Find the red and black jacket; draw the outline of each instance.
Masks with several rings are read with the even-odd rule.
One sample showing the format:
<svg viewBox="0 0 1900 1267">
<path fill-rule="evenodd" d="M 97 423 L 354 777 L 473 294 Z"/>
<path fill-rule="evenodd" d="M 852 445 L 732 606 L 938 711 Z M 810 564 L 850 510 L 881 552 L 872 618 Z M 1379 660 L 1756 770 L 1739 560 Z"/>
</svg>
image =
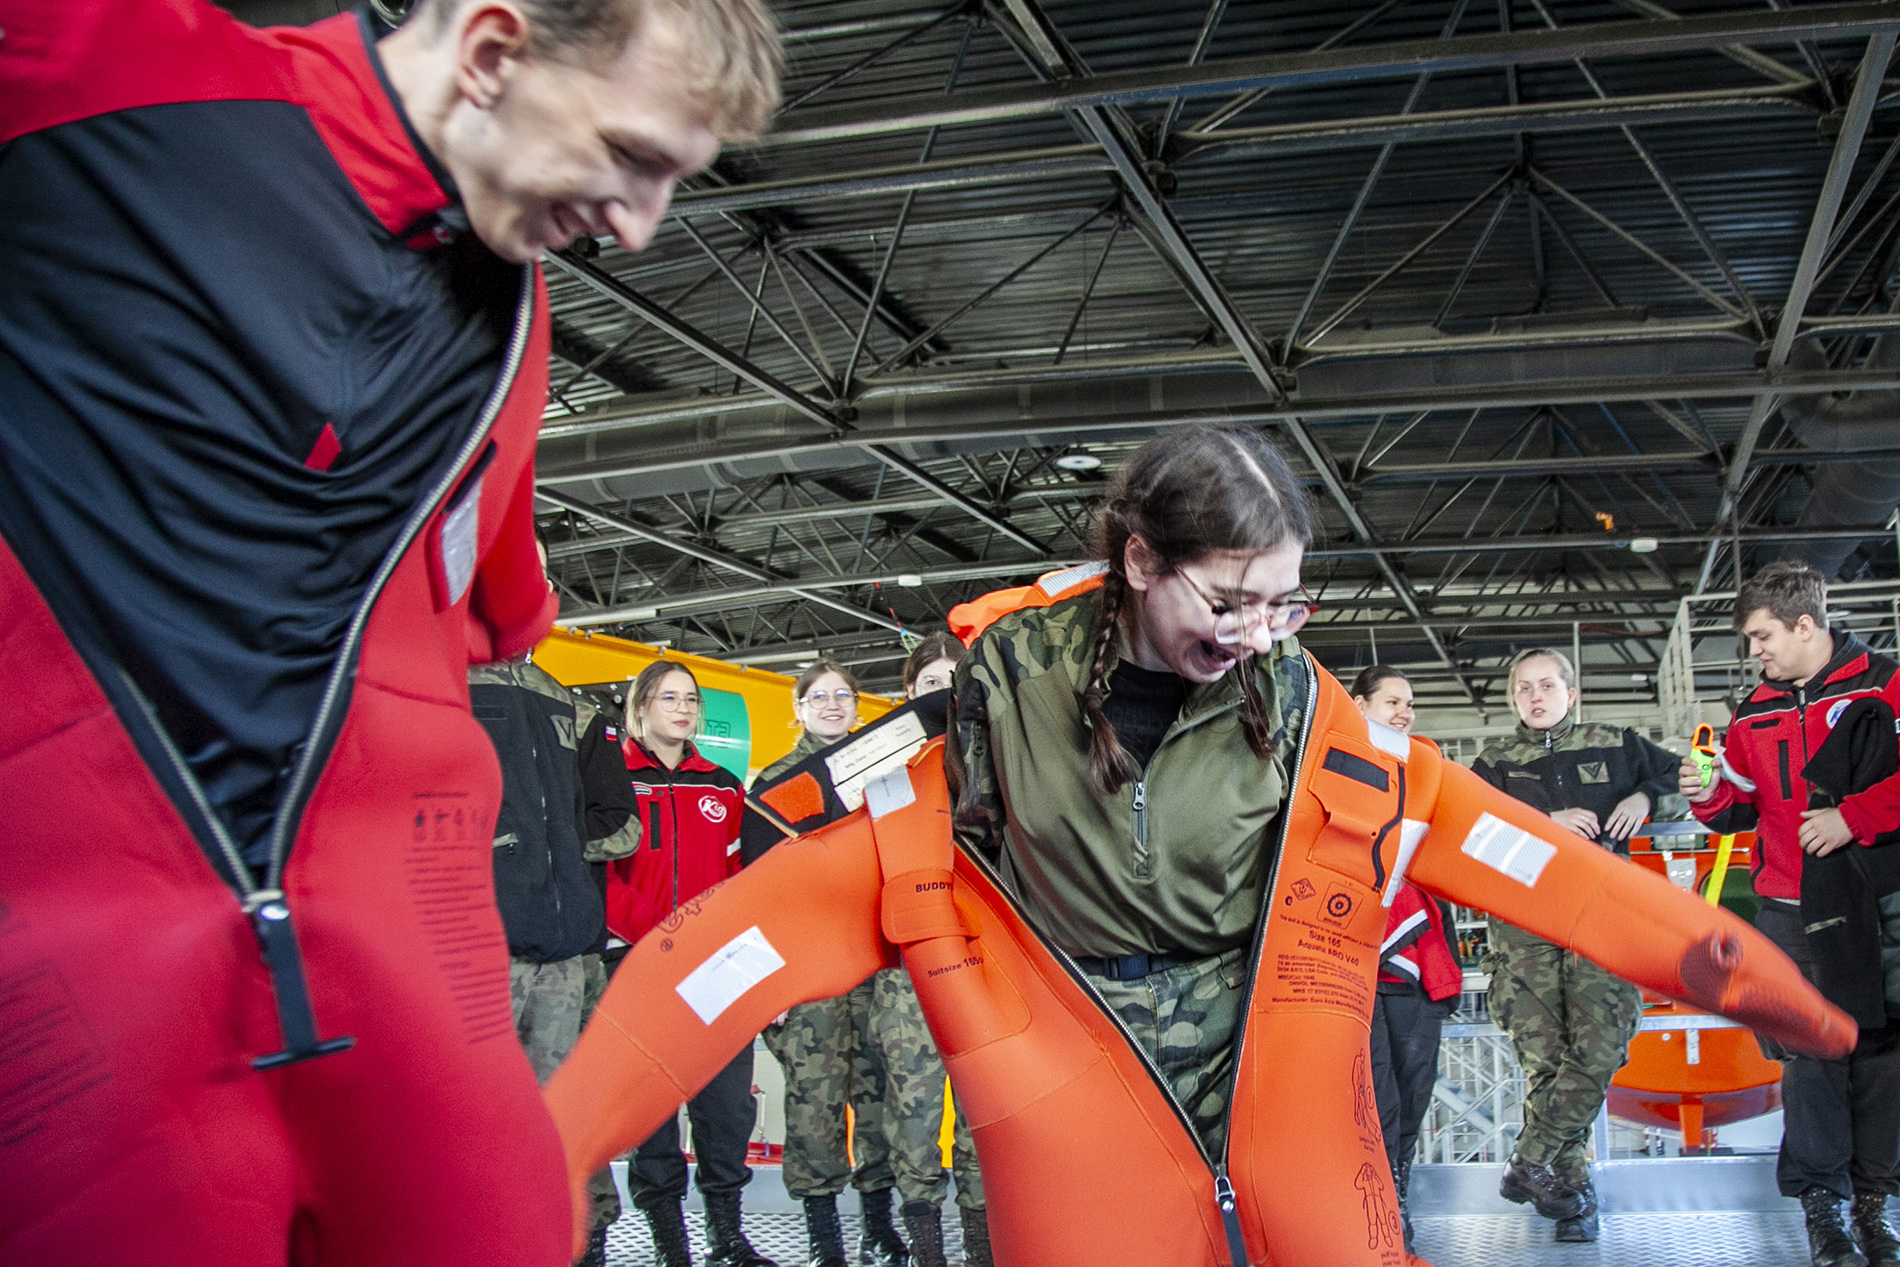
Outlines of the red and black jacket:
<svg viewBox="0 0 1900 1267">
<path fill-rule="evenodd" d="M 636 812 L 642 827 L 640 846 L 632 855 L 608 864 L 607 921 L 612 934 L 633 943 L 664 918 L 711 887 L 737 874 L 741 866 L 739 843 L 744 797 L 743 785 L 730 772 L 700 755 L 689 742 L 678 766 L 670 769 L 630 735 L 621 745 L 639 806 Z"/>
<path fill-rule="evenodd" d="M 1724 739 L 1724 754 L 1737 773 L 1757 784 L 1755 793 L 1744 793 L 1729 781 L 1718 779 L 1712 800 L 1692 807 L 1697 818 L 1720 833 L 1756 830 L 1760 846 L 1754 879 L 1758 894 L 1790 901 L 1800 900 L 1803 858 L 1798 835 L 1803 812 L 1810 808 L 1809 787 L 1802 773 L 1854 700 L 1876 696 L 1900 713 L 1900 666 L 1847 632 L 1835 632 L 1834 654 L 1825 668 L 1801 688 L 1785 682 L 1763 681 L 1735 713 Z M 1839 810 L 1858 842 L 1865 845 L 1900 827 L 1900 775 L 1840 799 Z"/>
<path fill-rule="evenodd" d="M 417 136 L 381 68 L 369 19 L 352 13 L 303 29 L 251 30 L 202 0 L 0 1 L 0 610 L 17 631 L 9 657 L 74 680 L 60 707 L 103 696 L 142 765 L 247 912 L 257 912 L 291 1049 L 309 1022 L 289 919 L 279 917 L 287 859 L 327 831 L 343 849 L 379 804 L 419 842 L 439 828 L 417 797 L 457 798 L 445 822 L 486 832 L 500 796 L 492 760 L 476 760 L 456 788 L 425 787 L 423 734 L 456 751 L 429 704 L 467 708 L 466 661 L 517 656 L 544 635 L 557 607 L 532 543 L 532 449 L 546 395 L 547 301 L 537 270 L 503 263 L 466 232 L 454 186 Z M 0 799 L 67 796 L 66 788 L 8 786 L 0 768 Z M 143 828 L 100 825 L 85 836 L 110 839 Z"/>
<path fill-rule="evenodd" d="M 1435 1002 L 1454 998 L 1462 991 L 1463 973 L 1455 952 L 1446 905 L 1407 882 L 1401 884 L 1389 912 L 1385 935 L 1381 945 L 1378 981 L 1381 991 L 1411 987 Z"/>
</svg>

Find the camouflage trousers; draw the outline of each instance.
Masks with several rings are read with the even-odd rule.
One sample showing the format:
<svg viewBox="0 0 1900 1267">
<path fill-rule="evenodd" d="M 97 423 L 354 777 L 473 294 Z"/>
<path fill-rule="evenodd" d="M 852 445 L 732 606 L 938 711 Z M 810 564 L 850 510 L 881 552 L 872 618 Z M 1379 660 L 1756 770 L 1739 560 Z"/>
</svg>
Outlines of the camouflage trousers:
<svg viewBox="0 0 1900 1267">
<path fill-rule="evenodd" d="M 895 1184 L 903 1201 L 925 1200 L 940 1205 L 949 1182 L 942 1165 L 941 1135 L 946 1083 L 945 1069 L 906 970 L 899 967 L 875 973 L 867 1037 L 886 1078 L 883 1121 Z M 959 1109 L 953 1120 L 952 1171 L 955 1175 L 957 1204 L 967 1208 L 984 1208 L 985 1200 L 973 1140 Z"/>
<path fill-rule="evenodd" d="M 785 1139 L 782 1174 L 788 1193 L 795 1198 L 837 1195 L 848 1183 L 864 1192 L 891 1188 L 895 1183 L 883 1118 L 886 1082 L 868 1035 L 876 976 L 842 996 L 792 1007 L 783 1023 L 766 1028 L 763 1038 L 785 1074 Z M 848 1150 L 846 1102 L 855 1120 Z"/>
<path fill-rule="evenodd" d="M 590 1231 L 597 1231 L 618 1221 L 622 1212 L 617 1190 L 610 1167 L 605 1167 L 590 1177 L 589 1192 L 591 1207 Z M 600 954 L 586 954 L 580 957 L 584 984 L 581 1020 L 584 1027 L 607 987 L 611 975 Z"/>
<path fill-rule="evenodd" d="M 1492 918 L 1489 925 L 1490 948 L 1483 965 L 1490 975 L 1489 1006 L 1492 1019 L 1509 1035 L 1526 1079 L 1524 1123 L 1515 1151 L 1529 1163 L 1551 1166 L 1567 1182 L 1587 1175 L 1586 1143 L 1612 1077 L 1628 1059 L 1628 1045 L 1642 1019 L 1639 989 L 1549 942 Z"/>
<path fill-rule="evenodd" d="M 539 1082 L 545 1084 L 576 1042 L 581 1028 L 584 996 L 584 972 L 580 955 L 551 963 L 510 960 L 511 1003 L 517 1035 Z"/>
<path fill-rule="evenodd" d="M 1222 955 L 1186 963 L 1134 980 L 1119 981 L 1090 974 L 1089 980 L 1159 1069 L 1211 1155 L 1218 1157 L 1224 1148 L 1229 1087 L 1233 1069 L 1233 1042 L 1240 1015 L 1246 951 L 1238 948 Z"/>
</svg>

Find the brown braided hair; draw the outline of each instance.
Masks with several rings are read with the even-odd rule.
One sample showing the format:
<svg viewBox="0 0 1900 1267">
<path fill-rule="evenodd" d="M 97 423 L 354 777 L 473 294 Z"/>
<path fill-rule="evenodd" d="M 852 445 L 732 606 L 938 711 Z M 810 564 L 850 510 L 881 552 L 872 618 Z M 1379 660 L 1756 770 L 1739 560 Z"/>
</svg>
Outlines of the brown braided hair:
<svg viewBox="0 0 1900 1267">
<path fill-rule="evenodd" d="M 1259 553 L 1297 542 L 1303 547 L 1311 543 L 1314 518 L 1303 488 L 1276 447 L 1259 431 L 1248 427 L 1199 424 L 1173 428 L 1142 446 L 1119 470 L 1098 512 L 1093 553 L 1109 567 L 1097 599 L 1100 625 L 1082 704 L 1091 725 L 1087 783 L 1098 797 L 1110 797 L 1142 774 L 1132 757 L 1123 749 L 1103 708 L 1108 660 L 1127 607 L 1126 545 L 1136 535 L 1150 548 L 1156 575 L 1167 575 L 1216 551 Z M 1273 726 L 1252 665 L 1245 660 L 1237 667 L 1242 691 L 1241 723 L 1251 750 L 1263 760 L 1272 753 Z"/>
</svg>

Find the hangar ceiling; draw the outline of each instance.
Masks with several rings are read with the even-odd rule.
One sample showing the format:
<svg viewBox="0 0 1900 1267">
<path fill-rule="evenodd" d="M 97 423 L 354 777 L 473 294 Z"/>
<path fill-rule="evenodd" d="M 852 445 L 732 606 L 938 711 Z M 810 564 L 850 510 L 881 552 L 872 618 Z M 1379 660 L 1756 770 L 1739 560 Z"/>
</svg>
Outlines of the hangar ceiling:
<svg viewBox="0 0 1900 1267">
<path fill-rule="evenodd" d="M 557 360 L 539 460 L 540 491 L 564 622 L 778 669 L 830 652 L 888 690 L 910 633 L 939 629 L 952 604 L 1087 556 L 1091 503 L 1122 457 L 1160 429 L 1206 418 L 1267 428 L 1308 481 L 1322 526 L 1306 575 L 1323 606 L 1301 638 L 1342 674 L 1376 654 L 1414 671 L 1429 705 L 1497 710 L 1496 665 L 1527 640 L 1586 643 L 1591 697 L 1634 707 L 1654 699 L 1654 663 L 1681 595 L 1731 588 L 1739 571 L 1792 551 L 1852 579 L 1895 575 L 1893 512 L 1900 490 L 1900 325 L 1900 122 L 1890 64 L 1900 13 L 1894 5 L 1680 0 L 795 0 L 778 4 L 790 67 L 774 132 L 684 188 L 646 253 L 583 242 L 548 259 Z"/>
</svg>

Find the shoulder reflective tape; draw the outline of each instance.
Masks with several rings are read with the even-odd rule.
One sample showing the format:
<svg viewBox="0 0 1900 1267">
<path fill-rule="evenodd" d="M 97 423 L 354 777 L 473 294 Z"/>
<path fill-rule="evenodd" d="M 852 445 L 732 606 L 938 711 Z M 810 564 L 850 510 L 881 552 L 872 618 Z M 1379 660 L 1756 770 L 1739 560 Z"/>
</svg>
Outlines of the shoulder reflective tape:
<svg viewBox="0 0 1900 1267">
<path fill-rule="evenodd" d="M 1322 760 L 1325 769 L 1362 783 L 1383 793 L 1390 790 L 1390 777 L 1385 769 L 1361 757 L 1337 748 L 1330 748 Z"/>
<path fill-rule="evenodd" d="M 1415 853 L 1429 832 L 1430 824 L 1425 821 L 1406 819 L 1402 821 L 1400 847 L 1390 877 L 1383 892 L 1381 905 L 1389 909 L 1395 900 Z"/>
<path fill-rule="evenodd" d="M 1037 585 L 1045 595 L 1052 598 L 1063 591 L 1108 570 L 1106 562 L 1097 560 L 1078 565 L 1050 575 L 1039 581 Z"/>
<path fill-rule="evenodd" d="M 1367 718 L 1367 723 L 1370 741 L 1377 747 L 1400 760 L 1408 760 L 1410 755 L 1410 741 L 1407 736 L 1383 724 Z"/>
<path fill-rule="evenodd" d="M 907 768 L 901 765 L 864 785 L 864 801 L 872 818 L 876 819 L 914 803 L 916 796 Z"/>
<path fill-rule="evenodd" d="M 706 1025 L 710 1025 L 746 992 L 786 964 L 756 924 L 735 937 L 697 967 L 675 987 L 677 993 Z"/>
<path fill-rule="evenodd" d="M 1461 846 L 1462 852 L 1482 863 L 1529 887 L 1533 887 L 1556 851 L 1555 846 L 1486 812 L 1478 820 Z"/>
</svg>

